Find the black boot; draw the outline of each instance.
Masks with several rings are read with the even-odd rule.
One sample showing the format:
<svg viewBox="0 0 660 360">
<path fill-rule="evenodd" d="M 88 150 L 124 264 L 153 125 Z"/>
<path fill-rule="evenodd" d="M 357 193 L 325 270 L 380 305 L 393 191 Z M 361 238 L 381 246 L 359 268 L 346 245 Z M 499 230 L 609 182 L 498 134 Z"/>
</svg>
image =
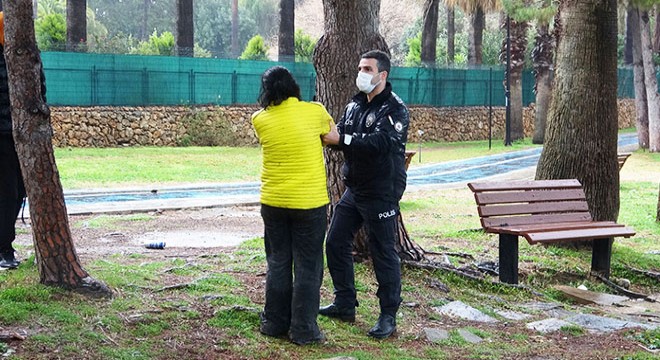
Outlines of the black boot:
<svg viewBox="0 0 660 360">
<path fill-rule="evenodd" d="M 15 252 L 12 251 L 8 252 L 0 253 L 0 267 L 3 268 L 14 269 L 18 267 L 20 263 L 20 262 L 15 259 L 14 253 Z"/>
<path fill-rule="evenodd" d="M 373 328 L 368 332 L 368 336 L 378 339 L 384 339 L 388 337 L 393 334 L 396 330 L 396 321 L 394 316 L 386 314 L 381 314 L 377 322 Z"/>
<path fill-rule="evenodd" d="M 340 307 L 333 303 L 319 309 L 319 314 L 325 316 L 339 319 L 340 320 L 348 322 L 355 322 L 355 307 Z"/>
</svg>

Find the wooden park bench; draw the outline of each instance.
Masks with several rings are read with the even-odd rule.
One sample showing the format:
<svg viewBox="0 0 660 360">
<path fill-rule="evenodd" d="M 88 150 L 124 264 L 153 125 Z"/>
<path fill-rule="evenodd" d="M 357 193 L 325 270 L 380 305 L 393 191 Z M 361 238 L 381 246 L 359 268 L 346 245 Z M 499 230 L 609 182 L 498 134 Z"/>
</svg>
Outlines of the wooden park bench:
<svg viewBox="0 0 660 360">
<path fill-rule="evenodd" d="M 543 244 L 592 240 L 592 270 L 609 277 L 611 251 L 611 238 L 620 236 L 627 237 L 635 235 L 634 230 L 612 221 L 594 221 L 591 216 L 583 189 L 579 180 L 539 180 L 517 181 L 483 182 L 469 183 L 468 186 L 474 193 L 482 226 L 486 232 L 499 234 L 499 276 L 502 283 L 518 284 L 518 237 L 522 236 L 531 244 Z"/>
<path fill-rule="evenodd" d="M 619 153 L 617 157 L 619 167 L 619 171 L 620 171 L 626 161 L 631 154 L 632 153 Z"/>
</svg>

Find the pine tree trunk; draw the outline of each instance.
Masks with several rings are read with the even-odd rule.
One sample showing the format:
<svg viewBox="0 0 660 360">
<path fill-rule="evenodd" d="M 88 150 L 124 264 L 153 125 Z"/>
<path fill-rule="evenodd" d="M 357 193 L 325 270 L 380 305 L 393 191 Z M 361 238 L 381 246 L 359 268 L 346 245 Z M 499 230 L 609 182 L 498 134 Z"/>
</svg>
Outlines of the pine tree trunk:
<svg viewBox="0 0 660 360">
<path fill-rule="evenodd" d="M 637 17 L 637 10 L 630 5 L 629 4 L 626 14 L 626 27 L 624 51 L 624 65 L 633 65 L 633 56 L 634 38 L 638 33 L 638 31 L 635 31 L 635 27 L 634 22 L 639 20 L 633 19 Z"/>
<path fill-rule="evenodd" d="M 112 293 L 106 286 L 90 277 L 80 264 L 72 239 L 60 180 L 54 157 L 52 142 L 52 127 L 50 121 L 50 111 L 41 94 L 41 59 L 36 46 L 32 15 L 32 0 L 17 0 L 5 3 L 5 38 L 11 40 L 6 42 L 5 52 L 8 66 L 9 84 L 13 123 L 13 134 L 30 204 L 30 215 L 37 263 L 41 284 L 57 286 L 95 296 L 108 296 Z"/>
<path fill-rule="evenodd" d="M 176 0 L 177 12 L 177 25 L 176 47 L 177 55 L 181 57 L 194 57 L 194 33 L 193 10 L 193 0 Z"/>
<path fill-rule="evenodd" d="M 470 23 L 468 39 L 468 65 L 482 65 L 482 53 L 483 33 L 485 26 L 485 15 L 482 6 L 477 6 L 475 11 L 470 16 Z"/>
<path fill-rule="evenodd" d="M 278 61 L 289 62 L 295 61 L 295 43 L 294 39 L 295 29 L 294 25 L 295 13 L 295 0 L 280 0 L 280 20 L 278 42 Z"/>
<path fill-rule="evenodd" d="M 656 218 L 656 222 L 660 222 L 660 188 L 659 191 L 658 198 L 657 211 Z"/>
<path fill-rule="evenodd" d="M 650 28 L 648 12 L 640 10 L 640 23 L 641 43 L 642 57 L 644 65 L 644 77 L 646 89 L 648 112 L 649 152 L 660 152 L 660 96 L 658 93 L 658 87 L 655 67 L 653 61 L 653 56 L 650 35 Z"/>
<path fill-rule="evenodd" d="M 370 50 L 377 49 L 389 52 L 387 45 L 378 31 L 380 0 L 346 1 L 323 0 L 324 14 L 324 34 L 319 40 L 314 50 L 313 61 L 317 75 L 316 87 L 317 91 L 317 100 L 324 104 L 334 119 L 338 121 L 341 117 L 345 106 L 356 91 L 355 80 L 357 73 L 357 65 L 362 54 Z M 343 157 L 340 151 L 327 148 L 325 152 L 329 191 L 331 199 L 329 217 L 332 217 L 333 210 L 345 189 L 341 176 L 341 167 L 343 163 Z M 356 259 L 368 258 L 368 243 L 363 229 L 355 237 L 354 250 Z M 400 249 L 420 248 L 406 236 L 399 238 Z M 399 229 L 405 229 L 400 219 L 399 224 Z M 412 256 L 401 254 L 408 257 Z"/>
<path fill-rule="evenodd" d="M 436 67 L 436 49 L 438 20 L 439 0 L 426 0 L 424 7 L 421 54 L 421 61 L 423 66 L 428 67 Z"/>
<path fill-rule="evenodd" d="M 617 220 L 619 208 L 619 178 L 617 156 L 617 69 L 616 56 L 617 46 L 616 23 L 617 5 L 615 0 L 582 0 L 578 1 L 562 1 L 560 5 L 561 29 L 556 57 L 556 69 L 552 100 L 547 124 L 545 144 L 536 172 L 536 179 L 577 179 L 582 183 L 592 216 L 596 220 Z"/>
<path fill-rule="evenodd" d="M 84 47 L 87 39 L 86 4 L 86 0 L 66 0 L 67 24 L 66 50 L 72 52 L 85 51 Z"/>
<path fill-rule="evenodd" d="M 627 27 L 632 34 L 632 49 L 635 99 L 636 117 L 636 127 L 638 138 L 638 143 L 641 149 L 648 149 L 649 145 L 649 119 L 648 106 L 645 83 L 644 64 L 642 54 L 641 36 L 639 24 L 639 13 L 637 9 L 633 9 L 628 12 L 633 15 L 628 17 L 629 22 Z"/>
<path fill-rule="evenodd" d="M 455 54 L 455 12 L 454 7 L 447 6 L 447 64 L 450 65 L 454 64 Z"/>
</svg>

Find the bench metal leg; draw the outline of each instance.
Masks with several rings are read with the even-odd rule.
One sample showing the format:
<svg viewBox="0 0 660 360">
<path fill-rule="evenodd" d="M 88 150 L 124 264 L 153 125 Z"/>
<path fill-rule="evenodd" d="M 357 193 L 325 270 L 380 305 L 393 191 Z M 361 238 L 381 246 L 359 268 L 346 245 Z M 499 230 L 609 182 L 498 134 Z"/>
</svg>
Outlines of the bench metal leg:
<svg viewBox="0 0 660 360">
<path fill-rule="evenodd" d="M 499 277 L 501 282 L 512 284 L 518 284 L 518 253 L 519 249 L 518 242 L 518 236 L 507 234 L 499 234 Z"/>
<path fill-rule="evenodd" d="M 591 271 L 595 272 L 600 274 L 606 278 L 609 278 L 610 274 L 611 260 L 612 246 L 613 238 L 608 238 L 602 239 L 593 240 L 592 251 L 592 260 Z"/>
</svg>

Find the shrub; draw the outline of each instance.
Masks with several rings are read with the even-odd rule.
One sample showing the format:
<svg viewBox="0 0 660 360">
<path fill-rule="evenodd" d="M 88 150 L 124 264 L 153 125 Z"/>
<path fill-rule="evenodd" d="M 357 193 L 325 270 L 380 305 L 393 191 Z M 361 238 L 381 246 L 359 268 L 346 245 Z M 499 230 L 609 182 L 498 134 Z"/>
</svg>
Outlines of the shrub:
<svg viewBox="0 0 660 360">
<path fill-rule="evenodd" d="M 263 39 L 260 35 L 256 35 L 250 39 L 245 49 L 239 58 L 239 59 L 244 60 L 269 60 L 267 56 L 268 48 L 265 44 Z"/>
</svg>

